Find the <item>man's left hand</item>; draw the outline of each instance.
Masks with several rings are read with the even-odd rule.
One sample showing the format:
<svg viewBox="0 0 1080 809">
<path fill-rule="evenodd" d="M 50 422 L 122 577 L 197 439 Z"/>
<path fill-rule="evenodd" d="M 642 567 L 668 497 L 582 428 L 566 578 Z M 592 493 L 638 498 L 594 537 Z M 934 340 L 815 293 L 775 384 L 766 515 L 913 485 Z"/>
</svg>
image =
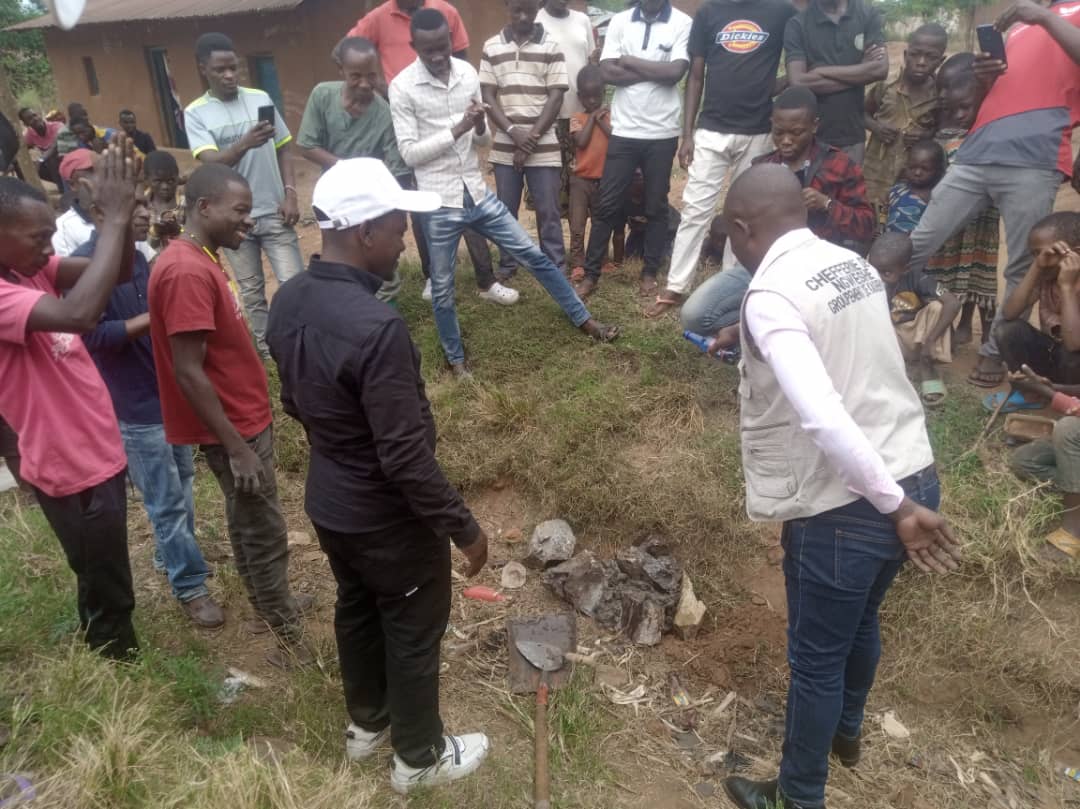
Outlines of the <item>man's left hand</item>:
<svg viewBox="0 0 1080 809">
<path fill-rule="evenodd" d="M 296 225 L 299 221 L 300 217 L 296 192 L 291 189 L 286 189 L 284 198 L 279 208 L 279 213 L 287 226 L 292 227 Z"/>
<path fill-rule="evenodd" d="M 946 573 L 958 569 L 961 556 L 961 548 L 948 525 L 941 515 L 905 497 L 897 512 L 890 515 L 894 522 L 897 534 L 907 551 L 910 560 L 923 572 Z"/>
<path fill-rule="evenodd" d="M 810 188 L 803 189 L 803 199 L 806 206 L 807 210 L 812 212 L 819 211 L 826 211 L 830 203 L 830 198 L 818 190 Z"/>
<path fill-rule="evenodd" d="M 1046 19 L 1048 12 L 1047 8 L 1031 0 L 1017 0 L 1017 2 L 1000 15 L 994 26 L 1003 33 L 1016 23 L 1024 23 L 1034 25 L 1041 25 Z"/>
</svg>

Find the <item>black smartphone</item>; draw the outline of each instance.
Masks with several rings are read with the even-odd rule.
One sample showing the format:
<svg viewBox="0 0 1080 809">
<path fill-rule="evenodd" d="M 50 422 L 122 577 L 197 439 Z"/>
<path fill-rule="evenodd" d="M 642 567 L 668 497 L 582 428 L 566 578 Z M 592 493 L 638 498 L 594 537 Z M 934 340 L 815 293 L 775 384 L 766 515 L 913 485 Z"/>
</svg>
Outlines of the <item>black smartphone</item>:
<svg viewBox="0 0 1080 809">
<path fill-rule="evenodd" d="M 266 123 L 275 126 L 276 117 L 274 105 L 266 105 L 258 107 L 258 119 L 260 123 Z"/>
<path fill-rule="evenodd" d="M 994 59 L 1003 62 L 1007 62 L 1005 50 L 1005 43 L 1003 35 L 994 25 L 990 24 L 978 25 L 976 31 L 980 52 L 988 54 Z"/>
</svg>

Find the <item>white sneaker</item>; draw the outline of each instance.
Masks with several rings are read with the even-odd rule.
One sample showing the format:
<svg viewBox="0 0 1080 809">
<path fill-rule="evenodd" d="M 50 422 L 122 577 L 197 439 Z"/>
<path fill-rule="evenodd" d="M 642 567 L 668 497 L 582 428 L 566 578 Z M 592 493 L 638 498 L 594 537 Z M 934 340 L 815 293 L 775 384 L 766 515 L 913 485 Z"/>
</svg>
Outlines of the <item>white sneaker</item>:
<svg viewBox="0 0 1080 809">
<path fill-rule="evenodd" d="M 426 280 L 424 288 L 422 292 L 422 299 L 429 302 L 432 301 L 432 286 L 430 278 Z"/>
<path fill-rule="evenodd" d="M 377 750 L 388 742 L 390 738 L 390 726 L 379 732 L 373 733 L 364 730 L 352 722 L 346 730 L 346 750 L 347 758 L 352 761 L 362 761 L 371 757 Z"/>
<path fill-rule="evenodd" d="M 479 296 L 483 299 L 507 306 L 513 305 L 519 300 L 520 294 L 518 291 L 503 285 L 498 282 L 494 282 L 488 289 L 479 292 Z"/>
<path fill-rule="evenodd" d="M 413 768 L 406 764 L 395 754 L 392 765 L 391 785 L 395 792 L 404 795 L 417 787 L 431 787 L 445 785 L 470 775 L 478 769 L 486 757 L 490 749 L 490 741 L 483 732 L 458 736 L 446 735 L 444 752 L 435 764 L 425 768 Z"/>
</svg>

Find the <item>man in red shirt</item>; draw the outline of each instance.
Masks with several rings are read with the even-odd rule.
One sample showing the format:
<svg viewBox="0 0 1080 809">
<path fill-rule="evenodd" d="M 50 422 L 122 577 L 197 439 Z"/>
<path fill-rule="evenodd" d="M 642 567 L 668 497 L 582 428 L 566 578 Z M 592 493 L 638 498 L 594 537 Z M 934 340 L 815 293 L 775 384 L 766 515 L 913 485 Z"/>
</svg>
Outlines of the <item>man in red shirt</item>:
<svg viewBox="0 0 1080 809">
<path fill-rule="evenodd" d="M 1071 132 L 1080 122 L 1080 0 L 1055 0 L 1047 8 L 1029 0 L 1019 0 L 996 21 L 997 29 L 1009 32 L 1006 47 L 1007 64 L 983 54 L 974 65 L 985 93 L 976 121 L 943 180 L 935 187 L 932 199 L 912 237 L 914 251 L 911 267 L 921 271 L 945 241 L 993 204 L 999 209 L 1004 222 L 1009 262 L 1005 269 L 1006 300 L 1026 274 L 1030 261 L 1027 240 L 1033 226 L 1051 212 L 1062 178 L 1072 175 L 1075 187 L 1080 188 L 1071 153 Z M 1004 380 L 1004 370 L 994 333 L 980 348 L 980 360 L 968 381 L 982 387 L 995 387 Z M 994 328 L 1001 325 L 1004 307 L 999 307 Z"/>
<path fill-rule="evenodd" d="M 252 195 L 247 181 L 235 170 L 218 162 L 197 168 L 186 185 L 186 230 L 158 256 L 148 289 L 152 340 L 167 441 L 176 445 L 199 445 L 225 496 L 228 528 L 236 566 L 257 618 L 274 633 L 280 647 L 267 655 L 269 662 L 282 668 L 311 660 L 302 642 L 301 607 L 289 591 L 287 529 L 278 498 L 273 460 L 272 414 L 265 372 L 244 319 L 239 298 L 217 255 L 220 248 L 236 249 L 255 223 L 251 217 Z"/>
<path fill-rule="evenodd" d="M 347 36 L 363 37 L 371 41 L 379 51 L 385 81 L 388 85 L 401 71 L 415 60 L 416 55 L 411 45 L 410 27 L 412 15 L 421 8 L 432 8 L 439 11 L 446 17 L 450 27 L 453 55 L 457 58 L 466 59 L 469 41 L 466 29 L 456 8 L 444 0 L 387 0 L 359 19 Z"/>
<path fill-rule="evenodd" d="M 125 158 L 123 137 L 101 159 L 93 192 L 93 205 L 102 218 L 97 250 L 92 259 L 53 256 L 54 214 L 43 194 L 15 178 L 0 178 L 0 380 L 0 417 L 18 436 L 21 478 L 30 485 L 77 578 L 79 619 L 89 646 L 113 658 L 126 658 L 139 648 L 131 619 L 135 601 L 128 553 L 125 473 L 127 462 L 117 422 L 106 386 L 79 335 L 95 327 L 125 266 L 130 270 L 132 241 L 128 233 L 135 204 L 135 162 Z"/>
</svg>

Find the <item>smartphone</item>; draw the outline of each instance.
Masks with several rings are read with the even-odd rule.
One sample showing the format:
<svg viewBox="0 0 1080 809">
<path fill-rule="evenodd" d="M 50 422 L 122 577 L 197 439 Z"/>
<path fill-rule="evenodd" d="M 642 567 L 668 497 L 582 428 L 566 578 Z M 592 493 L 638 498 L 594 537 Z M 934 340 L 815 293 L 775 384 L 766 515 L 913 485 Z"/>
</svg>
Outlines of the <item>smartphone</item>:
<svg viewBox="0 0 1080 809">
<path fill-rule="evenodd" d="M 267 105 L 258 107 L 258 121 L 261 123 L 267 123 L 274 127 L 276 123 L 276 113 L 274 105 Z"/>
<path fill-rule="evenodd" d="M 991 24 L 978 25 L 976 30 L 979 47 L 981 52 L 989 54 L 994 59 L 1003 62 L 1007 62 L 1005 50 L 1005 44 L 1003 34 Z"/>
</svg>

